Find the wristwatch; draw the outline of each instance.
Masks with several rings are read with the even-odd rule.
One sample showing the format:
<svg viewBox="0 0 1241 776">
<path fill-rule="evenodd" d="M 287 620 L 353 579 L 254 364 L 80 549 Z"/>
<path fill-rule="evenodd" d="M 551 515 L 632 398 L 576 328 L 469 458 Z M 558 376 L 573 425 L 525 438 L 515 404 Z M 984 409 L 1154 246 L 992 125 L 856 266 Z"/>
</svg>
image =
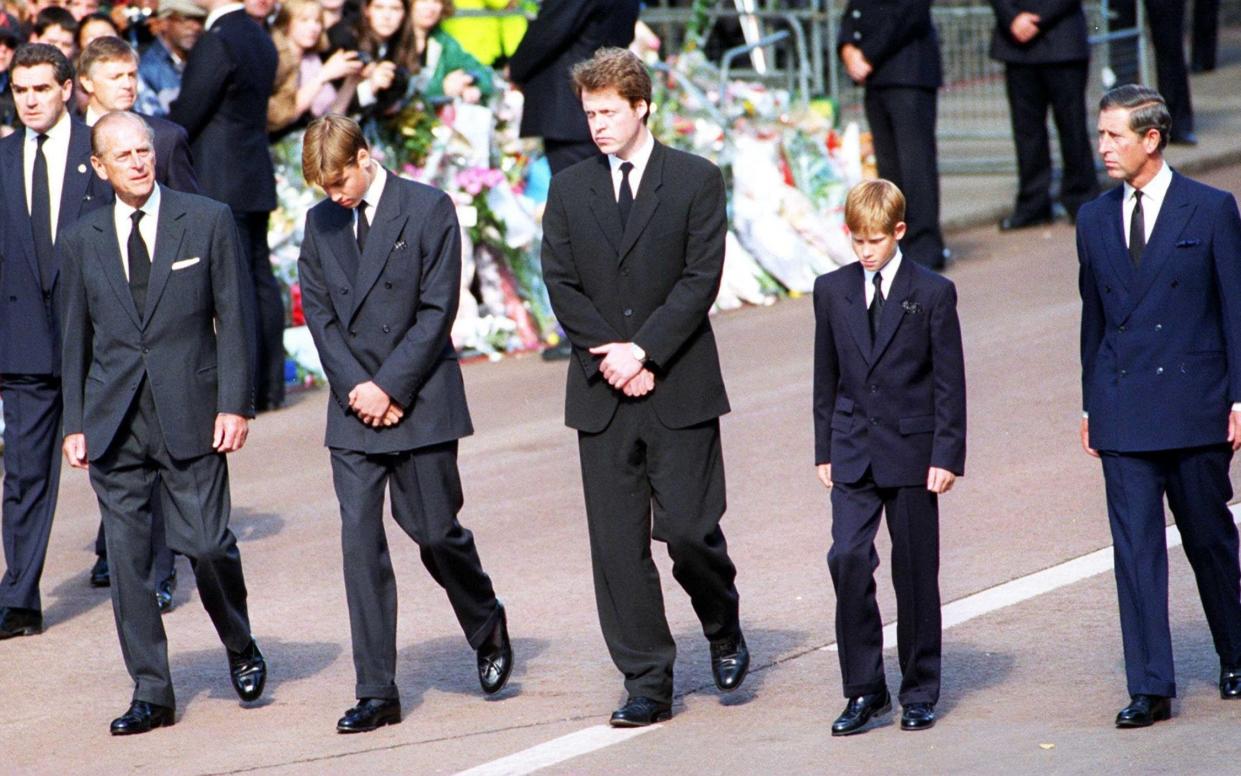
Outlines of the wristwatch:
<svg viewBox="0 0 1241 776">
<path fill-rule="evenodd" d="M 647 358 L 647 355 L 644 349 L 637 344 L 631 342 L 630 345 L 631 354 L 639 362 L 644 364 Z"/>
</svg>

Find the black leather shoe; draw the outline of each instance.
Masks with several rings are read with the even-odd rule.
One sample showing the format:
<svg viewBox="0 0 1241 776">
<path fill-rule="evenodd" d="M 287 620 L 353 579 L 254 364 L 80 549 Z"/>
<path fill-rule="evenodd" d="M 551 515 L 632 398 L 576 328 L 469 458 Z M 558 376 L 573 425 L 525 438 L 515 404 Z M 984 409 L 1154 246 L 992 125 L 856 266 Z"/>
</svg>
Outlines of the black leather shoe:
<svg viewBox="0 0 1241 776">
<path fill-rule="evenodd" d="M 609 724 L 614 727 L 642 727 L 668 720 L 672 717 L 670 704 L 658 702 L 650 698 L 639 696 L 631 696 L 623 706 L 612 713 Z"/>
<path fill-rule="evenodd" d="M 370 732 L 386 725 L 398 724 L 402 721 L 400 702 L 396 699 L 363 698 L 359 700 L 357 705 L 347 710 L 337 724 L 337 733 L 351 733 Z"/>
<path fill-rule="evenodd" d="M 1241 668 L 1223 668 L 1221 672 L 1219 686 L 1221 699 L 1228 700 L 1232 700 L 1241 699 Z"/>
<path fill-rule="evenodd" d="M 1168 720 L 1171 716 L 1171 704 L 1169 698 L 1161 696 L 1139 694 L 1131 696 L 1131 703 L 1118 713 L 1115 723 L 1117 728 L 1127 728 L 1148 727 L 1159 721 Z"/>
<path fill-rule="evenodd" d="M 241 652 L 228 651 L 230 674 L 233 686 L 240 699 L 247 702 L 257 700 L 261 695 L 264 688 L 267 674 L 266 662 L 253 638 L 250 645 Z"/>
<path fill-rule="evenodd" d="M 0 640 L 21 636 L 37 635 L 43 632 L 43 619 L 40 611 L 14 607 L 0 608 Z"/>
<path fill-rule="evenodd" d="M 901 730 L 925 730 L 934 726 L 936 719 L 933 705 L 929 703 L 912 703 L 904 707 L 901 718 Z"/>
<path fill-rule="evenodd" d="M 494 694 L 504 687 L 511 673 L 513 662 L 512 648 L 507 629 L 506 612 L 502 604 L 498 604 L 500 614 L 496 626 L 486 640 L 477 650 L 477 669 L 481 687 L 485 694 Z"/>
<path fill-rule="evenodd" d="M 1193 146 L 1198 146 L 1198 139 L 1195 132 L 1190 131 L 1188 132 L 1175 133 L 1170 136 L 1169 142 L 1174 145 Z"/>
<path fill-rule="evenodd" d="M 1051 213 L 1031 217 L 1021 217 L 1014 215 L 1007 216 L 1000 221 L 998 226 L 1001 232 L 1005 232 L 1041 226 L 1051 225 L 1054 219 Z"/>
<path fill-rule="evenodd" d="M 108 562 L 106 556 L 98 556 L 90 571 L 89 578 L 89 583 L 92 588 L 105 588 L 110 587 L 110 572 Z"/>
<path fill-rule="evenodd" d="M 110 729 L 111 734 L 115 736 L 139 734 L 148 732 L 155 728 L 172 726 L 175 721 L 175 714 L 174 709 L 160 705 L 134 700 L 126 713 L 111 722 Z"/>
<path fill-rule="evenodd" d="M 177 583 L 177 578 L 175 570 L 166 578 L 157 584 L 155 593 L 158 606 L 161 614 L 165 614 L 171 611 L 174 607 L 173 596 L 175 592 Z"/>
<path fill-rule="evenodd" d="M 834 736 L 845 736 L 860 733 L 872 717 L 889 712 L 891 708 L 891 701 L 889 692 L 885 689 L 881 692 L 854 697 L 849 699 L 845 709 L 832 725 L 830 733 Z"/>
<path fill-rule="evenodd" d="M 711 667 L 716 686 L 721 690 L 726 692 L 734 690 L 740 686 L 746 677 L 750 661 L 750 655 L 743 634 L 739 632 L 736 636 L 712 641 L 710 645 Z"/>
</svg>

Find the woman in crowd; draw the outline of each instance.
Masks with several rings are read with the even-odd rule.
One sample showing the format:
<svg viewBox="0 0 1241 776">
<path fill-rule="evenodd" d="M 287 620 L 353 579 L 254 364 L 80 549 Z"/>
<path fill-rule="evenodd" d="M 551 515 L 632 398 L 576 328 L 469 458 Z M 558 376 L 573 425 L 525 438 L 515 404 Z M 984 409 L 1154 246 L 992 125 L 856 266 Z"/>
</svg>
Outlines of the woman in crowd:
<svg viewBox="0 0 1241 776">
<path fill-rule="evenodd" d="M 440 22 L 454 12 L 452 0 L 413 0 L 412 26 L 419 68 L 425 75 L 423 93 L 432 100 L 442 97 L 459 98 L 467 102 L 476 103 L 494 93 L 493 73 L 471 55 L 450 35 L 440 27 Z"/>
<path fill-rule="evenodd" d="M 360 80 L 363 64 L 356 51 L 339 48 L 324 61 L 320 55 L 327 47 L 322 8 L 318 0 L 284 0 L 273 24 L 272 35 L 279 57 L 275 86 L 269 102 L 267 123 L 269 133 L 280 134 L 306 125 L 311 120 L 329 112 L 342 113 L 348 109 Z"/>
<path fill-rule="evenodd" d="M 332 51 L 340 49 L 357 52 L 366 66 L 362 72 L 365 81 L 358 85 L 353 106 L 355 112 L 387 114 L 398 111 L 405 99 L 411 73 L 417 70 L 417 59 L 414 47 L 414 35 L 403 0 L 367 0 L 356 23 L 350 22 L 347 16 L 327 31 Z"/>
</svg>

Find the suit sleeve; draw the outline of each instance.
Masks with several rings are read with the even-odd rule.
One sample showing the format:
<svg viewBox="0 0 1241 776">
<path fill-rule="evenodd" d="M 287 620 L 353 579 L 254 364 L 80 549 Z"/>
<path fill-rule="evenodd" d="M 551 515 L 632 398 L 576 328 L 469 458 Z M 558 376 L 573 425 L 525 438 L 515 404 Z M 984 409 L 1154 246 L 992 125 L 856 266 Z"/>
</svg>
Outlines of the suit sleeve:
<svg viewBox="0 0 1241 776">
<path fill-rule="evenodd" d="M 931 26 L 930 11 L 931 0 L 905 0 L 884 19 L 883 24 L 868 28 L 870 32 L 857 44 L 870 64 L 876 68 L 893 56 L 911 41 L 925 34 Z M 846 35 L 846 29 L 852 29 L 847 18 L 841 26 L 840 37 L 838 41 L 838 49 L 845 44 L 855 42 Z M 877 12 L 872 8 L 866 12 Z"/>
<path fill-rule="evenodd" d="M 189 55 L 183 75 L 180 92 L 170 107 L 169 119 L 184 127 L 190 138 L 195 138 L 207 124 L 217 108 L 226 85 L 235 65 L 222 38 L 218 34 L 204 33 Z"/>
<path fill-rule="evenodd" d="M 344 410 L 349 411 L 349 393 L 358 385 L 370 380 L 371 376 L 355 358 L 345 339 L 341 323 L 330 300 L 330 291 L 325 283 L 321 260 L 317 245 L 318 230 L 312 222 L 313 214 L 308 214 L 304 238 L 298 262 L 298 274 L 305 318 L 325 370 L 333 397 Z"/>
<path fill-rule="evenodd" d="M 567 0 L 546 0 L 542 5 L 536 18 L 530 22 L 523 38 L 508 64 L 511 80 L 522 85 L 568 48 L 584 26 L 595 4 L 590 2 Z"/>
<path fill-rule="evenodd" d="M 216 322 L 217 367 L 218 379 L 217 413 L 233 414 L 251 418 L 255 416 L 250 350 L 247 321 L 242 301 L 244 286 L 238 233 L 228 207 L 222 205 L 215 209 L 215 222 L 212 227 L 210 253 L 211 282 Z"/>
<path fill-rule="evenodd" d="M 1229 401 L 1234 404 L 1241 402 L 1241 218 L 1235 198 L 1231 193 L 1222 198 L 1221 212 L 1215 220 L 1216 227 L 1212 246 L 1222 313 L 1224 317 L 1223 326 L 1229 373 Z"/>
<path fill-rule="evenodd" d="M 812 399 L 815 447 L 815 465 L 831 463 L 831 420 L 834 409 L 839 381 L 839 367 L 833 331 L 831 326 L 828 293 L 824 283 L 821 279 L 814 287 L 815 330 Z"/>
<path fill-rule="evenodd" d="M 414 324 L 375 374 L 373 381 L 403 408 L 411 406 L 421 386 L 443 356 L 445 347 L 450 347 L 450 334 L 459 304 L 461 267 L 460 229 L 452 200 L 442 193 L 427 217 L 422 231 L 420 248 L 423 254 L 420 287 Z"/>
<path fill-rule="evenodd" d="M 1086 227 L 1086 221 L 1079 218 L 1077 226 L 1077 251 L 1079 262 L 1079 291 L 1082 301 L 1082 310 L 1080 340 L 1080 354 L 1082 369 L 1082 411 L 1089 411 L 1090 399 L 1088 393 L 1089 380 L 1093 371 L 1094 361 L 1102 342 L 1104 330 L 1105 313 L 1090 260 L 1089 251 L 1082 232 Z"/>
<path fill-rule="evenodd" d="M 84 400 L 85 380 L 92 359 L 93 331 L 79 257 L 78 242 L 71 234 L 58 245 L 63 288 L 64 308 L 62 324 L 62 362 L 63 436 L 84 432 Z"/>
<path fill-rule="evenodd" d="M 997 22 L 997 27 L 1004 36 L 1011 39 L 1010 27 L 1013 21 L 1019 13 L 1027 9 L 1022 7 L 1019 0 L 990 0 Z"/>
<path fill-rule="evenodd" d="M 184 128 L 178 125 L 172 125 L 175 130 L 170 156 L 167 165 L 168 174 L 166 184 L 170 188 L 178 191 L 195 194 L 201 194 L 199 183 L 193 167 L 192 156 L 188 141 L 188 136 Z"/>
<path fill-rule="evenodd" d="M 601 378 L 598 368 L 599 360 L 588 352 L 590 348 L 610 342 L 619 342 L 625 339 L 606 320 L 584 290 L 575 262 L 571 242 L 568 221 L 558 181 L 553 177 L 543 221 L 544 233 L 541 250 L 541 260 L 545 282 L 555 315 L 573 346 L 573 352 L 588 381 Z"/>
<path fill-rule="evenodd" d="M 688 215 L 684 270 L 662 305 L 653 311 L 633 337 L 633 341 L 645 350 L 649 360 L 660 366 L 667 365 L 684 344 L 702 325 L 718 293 L 722 275 L 727 227 L 724 181 L 719 169 L 711 166 L 694 198 Z"/>
<path fill-rule="evenodd" d="M 933 304 L 931 311 L 932 362 L 935 410 L 935 427 L 930 466 L 949 470 L 959 476 L 964 474 L 966 447 L 966 387 L 961 329 L 957 312 L 957 297 L 955 287 L 949 282 Z"/>
</svg>

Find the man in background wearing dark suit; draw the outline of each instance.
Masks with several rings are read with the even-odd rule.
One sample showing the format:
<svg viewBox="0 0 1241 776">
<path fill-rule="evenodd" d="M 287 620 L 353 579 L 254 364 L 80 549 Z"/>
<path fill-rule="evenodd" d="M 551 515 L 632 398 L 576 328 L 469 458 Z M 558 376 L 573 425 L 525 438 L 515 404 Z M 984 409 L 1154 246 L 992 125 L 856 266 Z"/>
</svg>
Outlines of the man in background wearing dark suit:
<svg viewBox="0 0 1241 776">
<path fill-rule="evenodd" d="M 104 115 L 113 111 L 129 111 L 137 100 L 138 78 L 138 56 L 128 43 L 118 37 L 106 36 L 92 41 L 79 56 L 79 85 L 88 98 L 84 116 L 87 126 L 93 126 Z M 156 182 L 174 190 L 197 194 L 199 190 L 185 130 L 179 125 L 165 119 L 143 116 L 154 133 L 155 173 Z M 168 549 L 164 536 L 162 515 L 157 508 L 155 514 L 155 525 L 152 533 L 154 561 L 152 575 L 156 583 L 156 594 L 162 612 L 171 611 L 176 582 L 173 552 Z M 107 563 L 105 530 L 101 520 L 96 540 L 96 562 L 90 573 L 90 584 L 95 587 L 106 587 L 111 583 Z"/>
<path fill-rule="evenodd" d="M 1019 181 L 1017 199 L 1012 213 L 1000 222 L 1000 230 L 1005 231 L 1052 223 L 1053 215 L 1051 192 L 1053 172 L 1046 115 L 1050 107 L 1054 116 L 1063 159 L 1060 200 L 1072 221 L 1081 205 L 1097 196 L 1098 187 L 1087 124 L 1086 95 L 1090 51 L 1085 17 L 1080 0 L 991 0 L 997 21 L 991 44 L 991 57 L 1005 63 L 1006 88 L 1018 166 Z"/>
<path fill-rule="evenodd" d="M 350 119 L 330 114 L 310 124 L 304 138 L 303 173 L 308 184 L 321 186 L 330 197 L 309 211 L 299 264 L 306 318 L 330 384 L 325 444 L 330 448 L 333 478 L 341 510 L 344 571 L 356 673 L 356 704 L 337 722 L 338 733 L 367 732 L 402 720 L 396 679 L 397 590 L 383 525 L 384 490 L 390 488 L 393 518 L 420 547 L 422 561 L 435 580 L 443 587 L 476 658 L 478 677 L 484 693 L 495 694 L 507 683 L 513 659 L 504 610 L 478 557 L 472 534 L 457 519 L 463 500 L 457 462 L 458 440 L 472 433 L 461 370 L 449 336 L 460 293 L 461 251 L 459 227 L 451 197 L 436 189 L 396 177 L 372 158 L 360 127 Z"/>
<path fill-rule="evenodd" d="M 544 222 L 542 265 L 553 308 L 572 345 L 566 388 L 566 424 L 577 430 L 597 604 L 603 635 L 630 698 L 611 717 L 612 726 L 644 726 L 670 718 L 676 645 L 666 621 L 658 572 L 649 552 L 652 536 L 666 543 L 676 579 L 688 593 L 709 644 L 714 681 L 722 691 L 739 688 L 748 670 L 749 654 L 740 624 L 736 573 L 719 523 L 725 510 L 725 486 L 719 417 L 730 411 L 708 314 L 722 278 L 726 224 L 724 179 L 713 163 L 659 144 L 648 129 L 652 82 L 640 60 L 625 49 L 605 48 L 573 69 L 574 84 L 599 154 L 553 177 Z"/>
<path fill-rule="evenodd" d="M 1116 716 L 1117 727 L 1144 727 L 1169 718 L 1176 690 L 1168 610 L 1168 570 L 1164 502 L 1166 496 L 1193 572 L 1220 663 L 1219 693 L 1223 699 L 1241 699 L 1241 574 L 1238 535 L 1228 504 L 1233 493 L 1228 472 L 1234 452 L 1241 447 L 1241 219 L 1234 196 L 1172 172 L 1162 155 L 1173 120 L 1161 95 L 1147 87 L 1128 85 L 1110 91 L 1101 99 L 1098 122 L 1099 151 L 1109 176 L 1124 183 L 1082 208 L 1076 225 L 1082 302 L 1081 347 L 1084 416 L 1081 422 L 1081 444 L 1088 454 L 1101 458 L 1115 555 L 1115 571 L 1130 704 Z"/>
<path fill-rule="evenodd" d="M 942 83 L 939 43 L 930 10 L 931 0 L 850 0 L 842 18 L 837 45 L 838 53 L 851 79 L 865 88 L 865 109 L 880 177 L 894 182 L 907 196 L 907 232 L 900 245 L 905 256 L 918 263 L 936 270 L 944 268 L 944 239 L 940 228 L 940 201 L 936 138 L 937 90 Z"/>
<path fill-rule="evenodd" d="M 1154 51 L 1158 91 L 1163 95 L 1173 121 L 1167 141 L 1174 144 L 1197 145 L 1189 80 L 1184 48 L 1186 0 L 1143 0 L 1151 44 Z M 1137 44 L 1134 38 L 1112 42 L 1112 55 L 1113 67 L 1119 84 L 1137 83 L 1142 76 L 1138 71 Z M 1136 0 L 1111 0 L 1109 7 L 1112 15 L 1111 30 L 1128 30 L 1136 24 Z"/>
<path fill-rule="evenodd" d="M 116 189 L 115 205 L 94 210 L 65 235 L 58 248 L 65 264 L 64 455 L 72 467 L 88 469 L 105 524 L 112 575 L 112 601 L 123 657 L 135 685 L 130 709 L 111 723 L 112 735 L 138 734 L 175 723 L 175 702 L 164 629 L 149 573 L 151 566 L 152 501 L 160 499 L 169 547 L 191 559 L 201 600 L 225 646 L 232 687 L 244 702 L 258 699 L 266 681 L 266 663 L 251 634 L 245 583 L 235 537 L 229 528 L 230 500 L 226 454 L 242 449 L 254 409 L 241 298 L 244 287 L 234 225 L 226 207 L 205 198 L 164 188 L 154 180 L 153 132 L 136 114 L 116 112 L 102 118 L 92 130 L 92 167 Z"/>
<path fill-rule="evenodd" d="M 111 188 L 91 174 L 89 129 L 70 115 L 67 108 L 73 89 L 73 69 L 60 51 L 48 44 L 27 44 L 17 48 L 11 68 L 12 86 L 18 114 L 26 128 L 0 141 L 0 191 L 4 192 L 0 222 L 0 379 L 5 425 L 4 433 L 3 542 L 7 570 L 0 584 L 0 639 L 41 633 L 43 626 L 39 581 L 43 570 L 58 491 L 60 464 L 57 448 L 61 430 L 60 263 L 54 248 L 59 236 L 88 211 L 110 202 Z"/>
<path fill-rule="evenodd" d="M 274 174 L 266 128 L 266 113 L 274 82 L 278 56 L 269 35 L 246 14 L 243 3 L 224 0 L 194 0 L 209 11 L 204 32 L 187 60 L 179 96 L 172 104 L 169 118 L 187 129 L 202 193 L 229 206 L 233 213 L 250 279 L 246 310 L 252 326 L 251 347 L 255 365 L 256 411 L 280 408 L 284 401 L 283 297 L 271 269 L 267 238 L 269 214 L 276 206 Z"/>
</svg>

